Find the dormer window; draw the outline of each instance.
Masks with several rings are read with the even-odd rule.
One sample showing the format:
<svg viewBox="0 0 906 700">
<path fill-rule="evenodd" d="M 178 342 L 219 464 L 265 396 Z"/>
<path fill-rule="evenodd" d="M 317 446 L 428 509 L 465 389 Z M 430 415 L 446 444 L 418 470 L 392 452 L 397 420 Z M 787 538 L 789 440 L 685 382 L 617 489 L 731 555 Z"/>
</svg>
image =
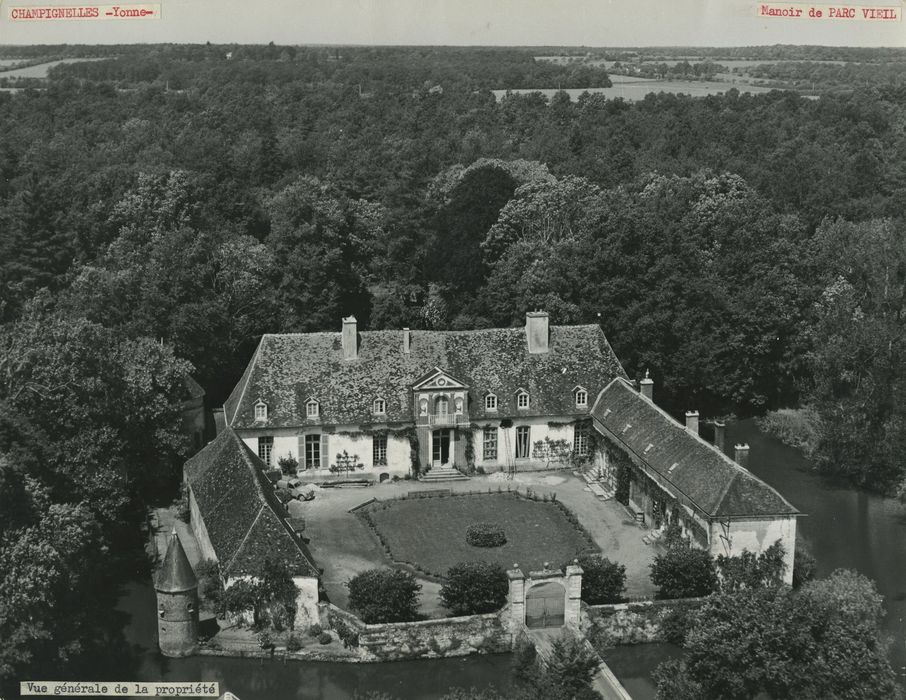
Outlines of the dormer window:
<svg viewBox="0 0 906 700">
<path fill-rule="evenodd" d="M 268 416 L 268 411 L 267 404 L 259 400 L 254 406 L 254 414 L 255 420 L 266 420 Z"/>
<path fill-rule="evenodd" d="M 517 394 L 517 409 L 528 409 L 530 404 L 529 399 L 529 395 L 526 391 L 522 390 Z"/>
<path fill-rule="evenodd" d="M 306 418 L 318 418 L 320 413 L 319 402 L 314 399 L 310 399 L 306 404 Z"/>
<path fill-rule="evenodd" d="M 496 411 L 498 407 L 498 400 L 496 395 L 492 393 L 485 396 L 485 409 L 489 411 Z"/>
<path fill-rule="evenodd" d="M 576 407 L 582 408 L 587 407 L 588 403 L 588 395 L 587 390 L 581 387 L 577 387 L 575 390 L 575 403 Z"/>
<path fill-rule="evenodd" d="M 386 412 L 386 404 L 385 400 L 381 398 L 376 398 L 373 403 L 373 414 L 384 415 Z"/>
</svg>

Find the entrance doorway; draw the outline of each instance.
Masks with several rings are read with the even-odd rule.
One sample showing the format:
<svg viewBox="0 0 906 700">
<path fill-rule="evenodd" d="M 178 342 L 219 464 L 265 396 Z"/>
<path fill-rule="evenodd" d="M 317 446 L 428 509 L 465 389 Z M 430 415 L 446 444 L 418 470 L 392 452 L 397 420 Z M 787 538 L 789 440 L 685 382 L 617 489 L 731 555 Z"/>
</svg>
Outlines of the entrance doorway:
<svg viewBox="0 0 906 700">
<path fill-rule="evenodd" d="M 444 429 L 442 430 L 436 430 L 432 431 L 432 466 L 438 466 L 450 462 L 450 430 Z"/>
<path fill-rule="evenodd" d="M 525 627 L 532 628 L 558 627 L 564 625 L 565 601 L 565 588 L 559 582 L 547 581 L 536 585 L 529 589 L 525 601 Z"/>
</svg>

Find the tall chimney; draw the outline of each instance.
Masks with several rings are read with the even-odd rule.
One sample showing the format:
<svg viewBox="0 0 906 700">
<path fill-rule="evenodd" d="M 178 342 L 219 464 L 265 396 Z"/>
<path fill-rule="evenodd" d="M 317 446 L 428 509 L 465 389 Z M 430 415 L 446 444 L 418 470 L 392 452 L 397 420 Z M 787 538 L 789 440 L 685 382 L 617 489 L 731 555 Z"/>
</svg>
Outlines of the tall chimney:
<svg viewBox="0 0 906 700">
<path fill-rule="evenodd" d="M 726 425 L 724 422 L 716 421 L 714 423 L 714 443 L 718 450 L 724 453 L 725 447 L 725 429 Z"/>
<path fill-rule="evenodd" d="M 410 353 L 411 345 L 410 328 L 403 328 L 403 353 Z"/>
<path fill-rule="evenodd" d="M 699 432 L 699 411 L 687 411 L 685 415 L 686 421 L 686 429 L 691 432 L 698 434 Z"/>
<path fill-rule="evenodd" d="M 344 360 L 353 360 L 357 359 L 357 319 L 353 316 L 343 318 L 342 335 L 342 342 L 343 356 Z"/>
<path fill-rule="evenodd" d="M 645 377 L 640 382 L 640 391 L 642 395 L 650 401 L 653 401 L 653 388 L 654 382 L 649 376 L 649 371 L 646 369 Z"/>
<path fill-rule="evenodd" d="M 749 451 L 749 446 L 746 442 L 742 444 L 736 444 L 734 447 L 735 457 L 735 461 L 742 466 L 747 466 Z"/>
<path fill-rule="evenodd" d="M 549 316 L 547 312 L 542 311 L 526 312 L 526 334 L 529 354 L 543 354 L 549 352 Z"/>
</svg>

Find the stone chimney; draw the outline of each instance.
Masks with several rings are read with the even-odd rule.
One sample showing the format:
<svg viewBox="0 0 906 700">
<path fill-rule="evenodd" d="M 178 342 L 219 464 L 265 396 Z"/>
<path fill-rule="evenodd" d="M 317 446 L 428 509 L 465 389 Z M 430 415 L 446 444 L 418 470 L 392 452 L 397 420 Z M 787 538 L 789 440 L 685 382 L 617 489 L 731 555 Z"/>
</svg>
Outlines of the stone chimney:
<svg viewBox="0 0 906 700">
<path fill-rule="evenodd" d="M 725 429 L 726 425 L 724 422 L 716 421 L 714 423 L 714 443 L 718 450 L 724 453 L 725 447 Z"/>
<path fill-rule="evenodd" d="M 747 466 L 750 446 L 746 443 L 741 444 L 736 444 L 734 447 L 734 458 L 737 463 L 743 466 Z"/>
<path fill-rule="evenodd" d="M 646 369 L 645 377 L 640 382 L 640 392 L 644 397 L 653 402 L 653 390 L 654 382 L 649 376 L 649 371 Z"/>
<path fill-rule="evenodd" d="M 526 335 L 528 347 L 529 354 L 543 354 L 549 352 L 549 316 L 547 312 L 542 311 L 526 312 Z"/>
<path fill-rule="evenodd" d="M 342 335 L 343 360 L 353 360 L 357 359 L 357 319 L 353 316 L 343 318 Z"/>
<path fill-rule="evenodd" d="M 688 411 L 685 413 L 686 427 L 687 430 L 697 435 L 699 432 L 699 411 Z"/>
<path fill-rule="evenodd" d="M 403 353 L 410 354 L 411 344 L 411 337 L 409 328 L 403 328 L 403 336 L 402 345 Z"/>
</svg>

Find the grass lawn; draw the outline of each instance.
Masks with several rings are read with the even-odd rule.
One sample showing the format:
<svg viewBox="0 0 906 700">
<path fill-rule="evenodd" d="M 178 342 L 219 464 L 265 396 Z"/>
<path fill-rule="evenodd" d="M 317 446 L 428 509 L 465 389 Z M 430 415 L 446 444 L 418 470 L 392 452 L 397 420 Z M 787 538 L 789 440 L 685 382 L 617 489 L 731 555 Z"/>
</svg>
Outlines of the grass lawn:
<svg viewBox="0 0 906 700">
<path fill-rule="evenodd" d="M 366 511 L 395 560 L 408 563 L 434 575 L 443 576 L 451 565 L 466 561 L 483 561 L 499 563 L 507 569 L 518 563 L 523 571 L 540 570 L 546 561 L 556 568 L 582 553 L 599 551 L 598 547 L 568 519 L 560 504 L 531 501 L 509 493 L 494 493 L 405 499 L 374 503 Z M 478 522 L 489 522 L 504 528 L 508 543 L 496 548 L 474 547 L 466 543 L 466 532 L 469 525 Z"/>
</svg>

